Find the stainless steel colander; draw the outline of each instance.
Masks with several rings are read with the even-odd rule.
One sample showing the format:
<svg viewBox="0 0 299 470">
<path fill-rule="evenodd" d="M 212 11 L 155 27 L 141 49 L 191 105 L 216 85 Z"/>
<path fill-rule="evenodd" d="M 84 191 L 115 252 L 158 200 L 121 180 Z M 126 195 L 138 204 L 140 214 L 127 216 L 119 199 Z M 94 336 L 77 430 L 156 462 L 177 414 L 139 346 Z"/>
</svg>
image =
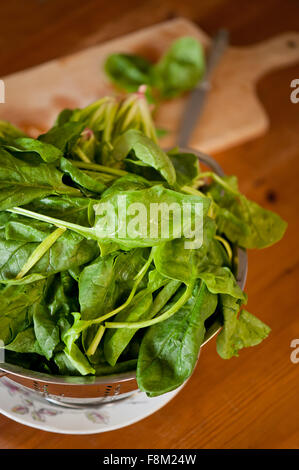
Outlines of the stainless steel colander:
<svg viewBox="0 0 299 470">
<path fill-rule="evenodd" d="M 55 376 L 25 369 L 21 367 L 4 362 L 0 364 L 0 376 L 4 376 L 26 388 L 35 391 L 38 399 L 47 400 L 55 404 L 65 407 L 76 409 L 92 407 L 97 407 L 113 401 L 125 399 L 138 392 L 138 388 L 135 371 L 123 373 L 115 375 L 100 377 L 77 377 Z M 209 156 L 190 148 L 180 148 L 180 152 L 185 153 L 192 153 L 198 156 L 199 161 L 209 167 L 220 176 L 223 176 L 223 170 L 217 162 Z M 237 249 L 238 263 L 237 281 L 242 290 L 245 284 L 247 272 L 247 256 L 245 250 Z M 221 325 L 216 320 L 208 329 L 202 346 L 208 342 L 219 330 Z"/>
</svg>

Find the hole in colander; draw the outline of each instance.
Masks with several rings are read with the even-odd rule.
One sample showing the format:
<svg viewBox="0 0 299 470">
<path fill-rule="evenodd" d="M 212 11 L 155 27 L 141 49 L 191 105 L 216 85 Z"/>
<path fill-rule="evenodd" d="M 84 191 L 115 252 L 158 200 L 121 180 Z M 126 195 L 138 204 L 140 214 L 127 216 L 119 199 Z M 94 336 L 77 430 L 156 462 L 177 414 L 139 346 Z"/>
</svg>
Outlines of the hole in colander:
<svg viewBox="0 0 299 470">
<path fill-rule="evenodd" d="M 104 393 L 104 397 L 105 396 L 111 395 L 110 394 L 112 387 L 113 386 L 109 385 L 108 386 L 107 385 Z"/>
</svg>

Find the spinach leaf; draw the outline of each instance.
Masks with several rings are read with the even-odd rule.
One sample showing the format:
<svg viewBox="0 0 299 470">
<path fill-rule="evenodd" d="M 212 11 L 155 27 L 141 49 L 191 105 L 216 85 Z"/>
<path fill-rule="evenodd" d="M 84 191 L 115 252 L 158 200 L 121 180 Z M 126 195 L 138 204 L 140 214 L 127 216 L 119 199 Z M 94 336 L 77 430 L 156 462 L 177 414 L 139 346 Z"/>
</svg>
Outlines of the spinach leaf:
<svg viewBox="0 0 299 470">
<path fill-rule="evenodd" d="M 38 140 L 45 143 L 50 144 L 54 146 L 58 149 L 65 154 L 71 153 L 74 147 L 77 143 L 85 127 L 84 123 L 76 122 L 65 122 L 64 124 L 58 125 L 53 126 L 48 132 L 39 136 Z"/>
<path fill-rule="evenodd" d="M 34 330 L 36 338 L 39 344 L 40 349 L 45 357 L 49 360 L 51 358 L 56 347 L 60 341 L 60 337 L 59 328 L 56 323 L 47 310 L 44 306 L 40 305 L 35 305 L 33 308 L 33 316 Z"/>
<path fill-rule="evenodd" d="M 113 366 L 115 365 L 119 357 L 136 333 L 137 329 L 117 329 L 115 330 L 111 329 L 106 332 L 104 342 L 104 349 L 105 357 L 108 363 Z M 128 307 L 117 314 L 114 321 L 137 321 L 150 318 L 147 316 L 152 305 L 152 295 L 145 290 L 138 293 L 132 303 Z"/>
<path fill-rule="evenodd" d="M 248 200 L 245 196 L 241 195 L 239 200 L 240 202 L 241 208 L 235 206 L 234 211 L 238 218 L 246 222 L 249 227 L 249 234 L 244 237 L 239 237 L 237 241 L 239 245 L 248 248 L 264 248 L 278 242 L 283 236 L 287 227 L 287 223 L 281 219 L 279 215 L 271 211 L 264 209 L 254 202 Z M 230 233 L 229 238 L 234 242 L 236 241 L 233 233 Z"/>
<path fill-rule="evenodd" d="M 238 356 L 238 351 L 243 348 L 253 346 L 258 344 L 270 334 L 270 328 L 257 318 L 245 310 L 241 310 L 239 317 L 237 316 L 240 308 L 240 302 L 236 299 L 229 295 L 221 295 L 220 298 L 224 320 L 224 324 L 223 328 L 217 337 L 217 353 L 224 359 L 228 359 L 234 356 Z"/>
<path fill-rule="evenodd" d="M 60 351 L 54 355 L 54 361 L 57 367 L 58 367 L 59 373 L 60 375 L 69 376 L 80 376 L 80 372 L 79 371 L 73 364 L 68 357 L 64 351 Z"/>
<path fill-rule="evenodd" d="M 199 272 L 204 270 L 207 266 L 208 261 L 206 257 L 209 246 L 212 239 L 216 232 L 216 226 L 214 221 L 208 217 L 206 217 L 204 222 L 203 233 L 203 242 L 200 248 L 192 249 L 185 247 L 186 239 L 182 238 L 166 242 L 162 245 L 156 247 L 154 251 L 154 259 L 155 265 L 158 271 L 165 276 L 172 279 L 176 279 L 188 284 L 198 277 Z"/>
<path fill-rule="evenodd" d="M 203 76 L 205 69 L 204 51 L 200 43 L 195 39 L 191 37 L 183 37 L 173 42 L 169 49 L 157 64 L 153 67 L 152 81 L 153 85 L 157 87 L 163 97 L 168 98 L 174 97 L 185 91 L 189 90 L 195 87 L 199 81 Z"/>
<path fill-rule="evenodd" d="M 36 264 L 30 269 L 29 274 L 41 274 L 46 276 L 82 265 L 90 261 L 98 255 L 99 251 L 97 244 L 93 240 L 89 240 L 73 232 L 66 231 L 48 250 Z M 8 281 L 16 278 L 20 271 L 27 261 L 30 256 L 39 245 L 39 243 L 26 242 L 13 240 L 6 240 L 0 231 L 0 282 Z M 45 228 L 40 226 L 41 231 Z"/>
<path fill-rule="evenodd" d="M 167 189 L 160 185 L 156 185 L 147 189 L 141 190 L 131 190 L 126 192 L 125 197 L 123 194 L 123 204 L 119 205 L 121 193 L 113 192 L 102 198 L 99 204 L 95 206 L 96 217 L 93 230 L 94 234 L 104 242 L 114 241 L 123 249 L 138 247 L 154 246 L 176 238 L 186 231 L 186 228 L 193 225 L 195 219 L 196 209 L 198 204 L 202 203 L 201 209 L 204 217 L 208 210 L 210 202 L 208 198 L 188 195 Z M 175 211 L 171 210 L 174 204 L 178 207 L 183 208 L 184 203 L 190 204 L 190 217 L 182 218 L 175 217 Z M 116 224 L 110 223 L 112 219 L 108 218 L 107 232 L 106 230 L 105 223 L 109 214 L 105 211 L 103 215 L 99 215 L 99 209 L 104 208 L 108 202 L 113 208 L 116 215 Z M 136 217 L 130 216 L 127 220 L 127 226 L 128 230 L 124 234 L 124 214 L 130 215 L 130 207 L 139 207 L 138 203 L 142 203 L 142 211 L 137 213 Z M 156 217 L 152 216 L 151 210 L 156 209 L 160 212 L 160 216 Z M 166 226 L 171 227 L 168 233 L 162 229 Z"/>
<path fill-rule="evenodd" d="M 38 140 L 32 138 L 26 137 L 22 137 L 15 140 L 13 146 L 9 146 L 8 149 L 10 152 L 15 153 L 18 158 L 20 156 L 17 154 L 28 153 L 34 153 L 36 157 L 36 163 L 44 161 L 48 163 L 52 163 L 60 159 L 63 155 L 62 151 L 56 147 L 50 144 L 42 142 Z"/>
<path fill-rule="evenodd" d="M 209 291 L 216 294 L 227 294 L 236 299 L 246 302 L 248 297 L 243 293 L 230 269 L 227 267 L 211 266 L 206 271 L 198 273 L 198 277 L 204 281 Z"/>
<path fill-rule="evenodd" d="M 166 240 L 177 238 L 180 234 L 185 232 L 185 226 L 189 227 L 193 225 L 195 214 L 198 215 L 197 207 L 200 203 L 200 211 L 206 216 L 211 201 L 206 197 L 187 195 L 157 185 L 147 189 L 136 191 L 127 191 L 121 205 L 118 197 L 122 194 L 114 193 L 102 198 L 99 204 L 94 206 L 96 216 L 94 227 L 89 228 L 46 216 L 21 208 L 14 208 L 11 212 L 39 220 L 52 223 L 58 227 L 67 228 L 83 236 L 99 241 L 102 247 L 105 243 L 115 242 L 121 248 L 126 250 L 136 247 L 145 247 L 158 245 Z M 185 221 L 175 216 L 175 211 L 171 210 L 173 203 L 182 208 L 184 203 L 190 204 L 190 214 Z M 142 210 L 135 218 L 135 212 L 129 221 L 124 218 L 124 214 L 130 214 L 130 207 L 136 207 L 136 203 L 142 203 Z M 153 219 L 150 211 L 153 203 L 157 211 L 161 211 L 161 216 Z M 168 233 L 162 231 L 164 226 L 173 228 Z M 112 223 L 111 217 L 115 219 L 115 224 Z M 111 204 L 107 212 L 107 203 Z M 128 229 L 130 226 L 130 233 L 126 228 L 126 221 Z"/>
<path fill-rule="evenodd" d="M 72 367 L 76 369 L 82 375 L 95 374 L 95 370 L 90 364 L 86 357 L 75 343 L 73 343 L 66 347 L 65 351 L 64 352 L 69 362 L 71 363 Z"/>
<path fill-rule="evenodd" d="M 19 353 L 35 353 L 43 356 L 43 352 L 40 347 L 35 335 L 34 328 L 30 327 L 17 334 L 16 338 L 12 342 L 5 346 L 5 350 L 12 351 Z"/>
<path fill-rule="evenodd" d="M 76 342 L 81 332 L 77 332 L 73 325 L 70 329 L 66 328 L 62 335 L 62 339 L 66 345 L 64 351 L 65 354 L 72 367 L 79 371 L 80 374 L 83 375 L 94 374 L 95 372 L 94 368 L 90 364 L 86 356 L 82 352 Z M 80 317 L 80 313 L 73 313 L 74 319 L 74 324 L 79 321 Z"/>
<path fill-rule="evenodd" d="M 10 214 L 10 220 L 6 223 L 5 228 L 5 236 L 6 240 L 12 240 L 20 242 L 41 242 L 53 231 L 53 227 L 49 224 L 43 222 L 32 220 L 28 224 L 28 219 L 24 217 L 18 216 L 13 215 L 15 214 Z"/>
<path fill-rule="evenodd" d="M 89 320 L 94 319 L 111 310 L 112 310 L 117 294 L 117 289 L 115 281 L 115 273 L 114 269 L 115 255 L 108 255 L 104 257 L 99 257 L 94 261 L 83 269 L 80 275 L 79 282 L 79 298 L 82 320 Z"/>
<path fill-rule="evenodd" d="M 67 271 L 63 271 L 63 272 L 47 278 L 47 284 L 44 298 L 44 302 L 53 318 L 64 321 L 72 311 L 76 311 L 79 307 L 78 296 L 78 285 Z"/>
<path fill-rule="evenodd" d="M 35 200 L 25 207 L 31 210 L 47 216 L 54 217 L 63 220 L 63 221 L 75 223 L 83 226 L 90 227 L 93 223 L 94 219 L 93 214 L 93 205 L 99 201 L 84 197 L 74 197 L 63 195 L 58 196 L 50 196 Z M 28 218 L 26 218 L 26 219 L 28 223 Z"/>
<path fill-rule="evenodd" d="M 62 157 L 60 161 L 60 169 L 71 178 L 73 182 L 78 184 L 78 185 L 91 191 L 97 193 L 102 193 L 106 188 L 105 184 L 82 171 L 78 168 L 72 165 L 71 161 L 63 157 Z"/>
<path fill-rule="evenodd" d="M 43 197 L 52 194 L 61 194 L 78 195 L 78 190 L 67 186 L 62 183 L 62 174 L 54 167 L 46 164 L 34 165 L 24 162 L 14 157 L 2 148 L 0 148 L 0 187 L 1 191 L 0 200 L 0 210 L 8 209 L 14 206 L 27 204 L 34 199 Z"/>
<path fill-rule="evenodd" d="M 240 194 L 238 190 L 236 178 L 221 178 L 213 173 L 213 178 L 215 182 L 212 188 L 212 193 L 220 209 L 216 210 L 216 219 L 219 232 L 225 234 L 231 242 L 236 242 L 239 246 L 250 249 L 257 248 L 264 248 L 278 242 L 283 236 L 287 227 L 287 223 L 281 219 L 279 215 L 269 210 L 264 209 L 256 203 L 247 199 L 244 195 Z"/>
<path fill-rule="evenodd" d="M 130 92 L 135 91 L 142 85 L 146 84 L 151 90 L 151 87 L 164 98 L 168 98 L 176 96 L 185 91 L 192 89 L 202 77 L 205 69 L 205 62 L 203 48 L 197 40 L 191 37 L 182 37 L 172 43 L 170 47 L 159 61 L 154 65 L 144 58 L 140 56 L 131 54 L 111 54 L 107 59 L 105 63 L 105 71 L 107 75 L 114 84 Z M 151 92 L 149 95 L 149 101 L 153 101 L 153 96 Z"/>
<path fill-rule="evenodd" d="M 22 285 L 4 287 L 0 291 L 0 302 L 1 306 L 0 321 L 0 339 L 6 344 L 11 343 L 19 332 L 23 331 L 31 325 L 33 313 L 31 307 L 32 306 L 40 301 L 43 295 L 44 287 L 44 281 L 36 281 L 38 282 Z"/>
<path fill-rule="evenodd" d="M 95 365 L 95 375 L 98 376 L 103 376 L 107 375 L 118 374 L 126 372 L 133 371 L 136 369 L 137 361 L 136 359 L 133 359 L 125 361 L 119 362 L 114 366 L 110 366 L 108 363 Z"/>
<path fill-rule="evenodd" d="M 118 86 L 129 92 L 136 91 L 140 85 L 147 84 L 150 82 L 150 74 L 152 66 L 147 60 L 139 56 L 131 54 L 111 54 L 107 59 L 105 63 L 105 71 L 109 78 Z"/>
<path fill-rule="evenodd" d="M 209 292 L 203 282 L 198 282 L 195 286 L 192 295 L 182 308 L 170 318 L 149 328 L 142 341 L 138 358 L 137 371 L 137 379 L 139 388 L 150 396 L 157 396 L 172 390 L 179 386 L 190 376 L 194 369 L 205 333 L 205 320 L 214 313 L 217 305 L 217 296 Z"/>
<path fill-rule="evenodd" d="M 128 174 L 117 179 L 102 195 L 102 197 L 110 196 L 115 193 L 126 192 L 132 190 L 146 189 L 152 186 L 146 179 L 138 175 Z"/>
<path fill-rule="evenodd" d="M 0 120 L 0 144 L 5 145 L 13 143 L 15 139 L 22 137 L 26 137 L 26 134 L 21 131 L 21 130 L 14 126 L 10 123 L 6 121 Z"/>
<path fill-rule="evenodd" d="M 117 162 L 125 159 L 132 150 L 136 158 L 145 164 L 152 167 L 160 173 L 170 185 L 174 185 L 176 178 L 175 170 L 170 159 L 165 152 L 147 136 L 136 130 L 131 129 L 126 132 L 117 138 L 114 144 L 113 157 Z"/>
<path fill-rule="evenodd" d="M 176 149 L 167 153 L 175 169 L 176 175 L 176 181 L 179 187 L 188 186 L 193 186 L 196 182 L 198 178 L 200 173 L 200 169 L 198 159 L 195 154 L 189 153 L 180 153 Z"/>
</svg>

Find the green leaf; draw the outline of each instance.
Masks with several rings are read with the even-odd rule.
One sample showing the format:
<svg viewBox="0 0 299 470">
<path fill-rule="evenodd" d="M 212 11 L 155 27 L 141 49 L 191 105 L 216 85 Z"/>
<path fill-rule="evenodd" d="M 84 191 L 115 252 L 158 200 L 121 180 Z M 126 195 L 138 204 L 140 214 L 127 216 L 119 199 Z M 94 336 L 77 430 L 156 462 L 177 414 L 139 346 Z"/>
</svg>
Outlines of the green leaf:
<svg viewBox="0 0 299 470">
<path fill-rule="evenodd" d="M 240 302 L 229 295 L 220 295 L 224 322 L 223 328 L 217 337 L 217 353 L 224 359 L 228 359 L 234 356 L 238 356 L 238 351 L 243 348 L 257 345 L 270 334 L 271 329 L 260 320 L 245 310 L 242 310 L 238 318 L 237 315 L 240 308 Z"/>
<path fill-rule="evenodd" d="M 225 234 L 231 242 L 236 242 L 239 246 L 250 249 L 257 248 L 265 248 L 279 241 L 283 236 L 287 227 L 287 223 L 281 219 L 279 215 L 269 210 L 264 209 L 256 203 L 247 199 L 244 195 L 240 194 L 238 190 L 236 178 L 232 177 L 221 178 L 217 176 L 213 175 L 215 182 L 212 186 L 212 194 L 220 208 L 216 212 L 216 219 L 219 232 Z"/>
<path fill-rule="evenodd" d="M 170 98 L 178 95 L 183 92 L 194 88 L 203 76 L 205 69 L 205 64 L 204 51 L 202 46 L 195 38 L 189 37 L 183 37 L 173 42 L 170 48 L 156 65 L 154 66 L 152 76 L 152 82 L 159 90 L 163 97 Z"/>
<path fill-rule="evenodd" d="M 70 231 L 66 231 L 48 250 L 34 266 L 30 269 L 29 274 L 41 274 L 46 276 L 82 265 L 94 259 L 99 253 L 99 249 L 96 242 L 92 240 L 88 240 L 80 235 Z M 0 281 L 6 281 L 15 279 L 18 274 L 36 248 L 39 246 L 39 243 L 26 242 L 11 240 L 7 240 L 0 234 Z M 39 229 L 43 230 L 42 225 Z"/>
<path fill-rule="evenodd" d="M 67 186 L 62 183 L 62 174 L 52 166 L 45 164 L 33 165 L 22 161 L 14 157 L 8 152 L 0 148 L 0 210 L 8 209 L 15 206 L 27 204 L 34 199 L 43 197 L 52 194 L 63 194 L 76 195 L 78 190 Z"/>
<path fill-rule="evenodd" d="M 14 142 L 15 139 L 22 137 L 26 137 L 26 134 L 21 131 L 21 130 L 14 126 L 10 123 L 6 121 L 0 120 L 0 144 L 8 145 Z"/>
<path fill-rule="evenodd" d="M 40 135 L 38 139 L 42 142 L 53 145 L 63 153 L 70 153 L 73 149 L 80 137 L 82 132 L 85 127 L 85 123 L 75 122 L 67 122 L 60 125 L 56 125 L 50 129 L 47 133 Z"/>
<path fill-rule="evenodd" d="M 105 72 L 114 84 L 124 89 L 129 92 L 136 91 L 140 85 L 147 84 L 150 82 L 150 74 L 152 66 L 147 60 L 139 56 L 131 54 L 111 54 L 107 59 L 105 63 Z"/>
<path fill-rule="evenodd" d="M 111 310 L 112 310 L 117 294 L 117 290 L 115 280 L 115 271 L 114 269 L 115 255 L 108 255 L 104 257 L 99 257 L 90 264 L 84 268 L 80 275 L 79 282 L 79 299 L 81 310 L 81 315 L 83 320 L 89 320 L 94 319 Z"/>
<path fill-rule="evenodd" d="M 175 169 L 176 175 L 176 181 L 179 187 L 186 186 L 193 186 L 199 177 L 200 171 L 199 163 L 198 159 L 195 154 L 189 153 L 180 153 L 175 150 L 167 153 Z"/>
<path fill-rule="evenodd" d="M 109 364 L 113 366 L 115 365 L 119 357 L 127 346 L 137 331 L 139 329 L 111 329 L 106 332 L 104 342 L 104 351 L 105 357 Z M 152 295 L 145 290 L 138 293 L 132 303 L 128 307 L 117 314 L 114 320 L 118 322 L 127 321 L 137 321 L 149 318 L 149 311 L 152 305 Z"/>
<path fill-rule="evenodd" d="M 67 222 L 77 223 L 77 224 L 88 227 L 93 224 L 93 205 L 99 201 L 84 197 L 74 197 L 63 195 L 58 196 L 50 196 L 32 201 L 26 208 L 44 215 L 57 218 Z M 28 217 L 22 219 L 26 219 L 28 224 Z"/>
<path fill-rule="evenodd" d="M 37 155 L 37 161 L 43 161 L 48 163 L 52 163 L 58 160 L 62 157 L 63 153 L 56 147 L 50 144 L 42 142 L 38 140 L 31 138 L 27 137 L 23 137 L 15 140 L 14 142 L 14 146 L 9 147 L 9 150 L 17 153 L 18 154 L 32 152 Z"/>
<path fill-rule="evenodd" d="M 51 316 L 55 318 L 67 318 L 69 314 L 74 311 L 78 310 L 79 306 L 78 297 L 78 285 L 66 270 L 56 275 L 47 279 L 47 289 L 44 298 L 44 302 L 47 307 L 49 311 Z"/>
<path fill-rule="evenodd" d="M 187 195 L 174 191 L 165 188 L 161 185 L 157 185 L 143 190 L 129 190 L 124 194 L 116 192 L 112 192 L 102 198 L 99 204 L 94 206 L 96 214 L 95 223 L 93 230 L 94 235 L 103 243 L 113 241 L 117 243 L 121 249 L 127 249 L 138 247 L 154 246 L 179 237 L 178 233 L 183 234 L 189 225 L 191 228 L 194 224 L 197 204 L 203 204 L 200 208 L 204 217 L 207 213 L 210 202 L 208 198 Z M 186 217 L 175 217 L 175 211 L 170 210 L 174 204 L 177 206 L 182 214 L 183 210 L 183 204 L 190 204 L 190 216 Z M 100 209 L 105 207 L 108 202 L 116 215 L 114 225 L 110 218 L 113 214 L 112 210 L 105 211 L 100 215 Z M 130 216 L 130 208 L 137 204 L 142 203 L 142 211 Z M 159 213 L 156 218 L 151 215 L 151 209 L 156 208 Z M 124 234 L 125 214 L 127 214 L 127 223 L 125 232 Z M 166 226 L 170 227 L 169 232 L 163 230 Z M 123 197 L 121 205 L 119 196 Z"/>
<path fill-rule="evenodd" d="M 34 331 L 41 350 L 47 359 L 50 360 L 56 347 L 60 341 L 60 336 L 59 329 L 54 320 L 50 315 L 46 308 L 41 305 L 36 305 L 33 309 L 33 313 Z"/>
<path fill-rule="evenodd" d="M 40 347 L 35 335 L 34 328 L 30 327 L 25 330 L 18 333 L 14 340 L 9 344 L 5 346 L 5 350 L 13 351 L 19 353 L 35 353 L 43 356 L 43 352 Z"/>
<path fill-rule="evenodd" d="M 239 300 L 246 302 L 247 298 L 239 286 L 234 276 L 228 267 L 211 266 L 206 271 L 198 273 L 198 277 L 204 281 L 209 291 L 216 294 L 227 294 Z"/>
<path fill-rule="evenodd" d="M 65 376 L 80 376 L 79 370 L 73 365 L 73 361 L 72 363 L 69 358 L 64 351 L 60 352 L 56 353 L 54 357 L 54 361 L 59 370 L 59 374 Z"/>
<path fill-rule="evenodd" d="M 102 193 L 106 189 L 106 185 L 100 181 L 87 174 L 78 168 L 72 165 L 71 161 L 65 158 L 61 158 L 60 163 L 60 169 L 71 178 L 73 182 L 78 184 L 78 185 L 91 191 L 97 193 Z"/>
<path fill-rule="evenodd" d="M 11 219 L 5 226 L 5 236 L 6 240 L 12 240 L 22 242 L 41 242 L 53 231 L 53 227 L 49 224 L 43 222 L 32 220 L 29 222 L 27 218 L 11 214 Z"/>
<path fill-rule="evenodd" d="M 204 221 L 203 232 L 203 241 L 201 246 L 196 249 L 191 249 L 185 246 L 187 240 L 183 238 L 179 238 L 165 243 L 156 247 L 154 251 L 154 259 L 155 265 L 158 271 L 165 276 L 172 279 L 176 279 L 188 284 L 198 277 L 199 273 L 205 269 L 209 263 L 206 256 L 211 242 L 216 232 L 216 226 L 214 221 L 207 216 Z"/>
<path fill-rule="evenodd" d="M 176 180 L 175 170 L 170 158 L 168 156 L 158 145 L 145 135 L 139 131 L 131 129 L 118 137 L 114 143 L 113 158 L 118 161 L 124 160 L 132 150 L 136 158 L 147 165 L 152 167 L 160 173 L 170 185 L 174 184 Z"/>
<path fill-rule="evenodd" d="M 32 310 L 30 307 L 41 300 L 44 288 L 44 281 L 36 281 L 38 282 L 23 285 L 3 287 L 0 291 L 0 301 L 1 305 L 0 322 L 0 338 L 6 345 L 12 342 L 18 333 L 29 327 L 32 321 Z"/>
<path fill-rule="evenodd" d="M 64 352 L 67 358 L 70 362 L 71 363 L 73 368 L 77 369 L 81 375 L 95 374 L 95 369 L 91 366 L 89 362 L 85 356 L 81 351 L 77 345 L 73 343 L 70 347 L 65 349 Z"/>
<path fill-rule="evenodd" d="M 131 371 L 133 371 L 136 369 L 137 361 L 136 359 L 133 359 L 125 361 L 119 362 L 114 366 L 110 366 L 107 362 L 107 364 L 99 364 L 94 366 L 95 368 L 95 374 L 96 376 L 100 376 L 113 375 Z"/>
<path fill-rule="evenodd" d="M 207 289 L 203 282 L 196 284 L 193 291 L 192 295 L 182 308 L 167 320 L 150 327 L 142 340 L 138 359 L 137 370 L 137 380 L 139 388 L 150 396 L 157 396 L 172 390 L 181 385 L 192 373 L 196 364 L 200 348 L 204 338 L 205 332 L 205 320 L 213 314 L 217 305 L 217 296 L 210 293 Z M 179 292 L 177 296 L 181 296 Z"/>
</svg>

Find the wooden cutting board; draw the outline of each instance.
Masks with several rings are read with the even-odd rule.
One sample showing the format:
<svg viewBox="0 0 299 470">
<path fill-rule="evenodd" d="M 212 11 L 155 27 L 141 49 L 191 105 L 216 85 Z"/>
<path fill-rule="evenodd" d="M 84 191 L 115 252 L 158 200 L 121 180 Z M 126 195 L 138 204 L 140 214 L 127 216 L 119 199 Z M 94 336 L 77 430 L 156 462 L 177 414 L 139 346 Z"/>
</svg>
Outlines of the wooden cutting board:
<svg viewBox="0 0 299 470">
<path fill-rule="evenodd" d="M 0 119 L 10 120 L 34 137 L 51 126 L 58 112 L 65 107 L 82 107 L 104 95 L 115 93 L 115 89 L 110 84 L 103 71 L 103 64 L 107 56 L 113 52 L 131 52 L 141 54 L 156 61 L 176 38 L 187 35 L 198 38 L 208 50 L 210 38 L 194 24 L 184 18 L 179 18 L 159 24 L 76 53 L 3 78 L 5 85 L 5 103 L 0 105 Z M 255 86 L 261 76 L 276 68 L 286 66 L 299 61 L 299 33 L 290 32 L 249 47 L 230 47 L 225 53 L 213 77 L 211 89 L 206 102 L 204 112 L 190 142 L 193 146 L 206 152 L 220 151 L 258 136 L 265 132 L 269 125 L 269 120 L 256 94 Z M 163 103 L 157 113 L 156 119 L 157 125 L 171 131 L 163 140 L 162 145 L 175 145 L 176 135 L 186 97 Z"/>
</svg>

